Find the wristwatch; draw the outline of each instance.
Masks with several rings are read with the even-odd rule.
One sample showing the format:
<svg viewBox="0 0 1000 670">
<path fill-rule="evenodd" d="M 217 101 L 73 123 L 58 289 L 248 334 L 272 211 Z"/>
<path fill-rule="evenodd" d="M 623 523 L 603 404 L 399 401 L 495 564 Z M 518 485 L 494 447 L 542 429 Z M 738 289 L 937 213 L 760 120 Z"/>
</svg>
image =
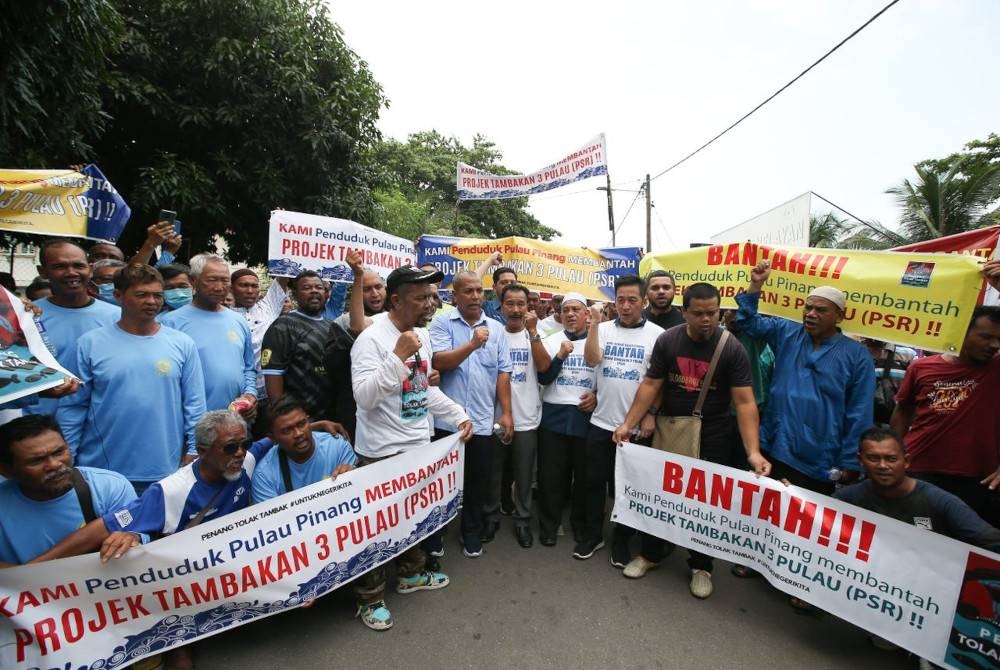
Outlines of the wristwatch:
<svg viewBox="0 0 1000 670">
<path fill-rule="evenodd" d="M 654 406 L 650 406 L 647 411 L 647 414 L 654 416 L 658 415 L 658 408 Z"/>
<path fill-rule="evenodd" d="M 529 335 L 529 338 L 528 338 L 530 342 L 539 342 L 541 341 L 541 337 L 540 335 L 536 333 L 535 335 Z"/>
</svg>

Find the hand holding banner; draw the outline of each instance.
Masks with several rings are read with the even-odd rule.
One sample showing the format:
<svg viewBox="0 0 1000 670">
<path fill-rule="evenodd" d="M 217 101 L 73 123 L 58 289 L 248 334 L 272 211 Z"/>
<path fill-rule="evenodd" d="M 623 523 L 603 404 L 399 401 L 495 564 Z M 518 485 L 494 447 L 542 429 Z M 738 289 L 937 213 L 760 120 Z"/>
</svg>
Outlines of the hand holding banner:
<svg viewBox="0 0 1000 670">
<path fill-rule="evenodd" d="M 19 297 L 0 287 L 0 405 L 57 386 L 74 376 L 61 366 L 46 346 L 38 330 L 31 313 L 27 311 Z"/>
<path fill-rule="evenodd" d="M 743 242 L 702 247 L 676 252 L 647 254 L 639 265 L 643 275 L 656 268 L 673 272 L 678 295 L 692 283 L 707 282 L 719 287 L 723 308 L 735 308 L 734 296 L 746 290 L 752 268 L 761 260 L 771 261 L 771 278 L 761 291 L 760 309 L 762 313 L 800 321 L 805 300 L 811 290 L 822 285 L 829 285 L 846 292 L 847 306 L 842 328 L 846 332 L 932 351 L 959 351 L 983 280 L 980 260 L 967 256 L 783 247 Z"/>
</svg>

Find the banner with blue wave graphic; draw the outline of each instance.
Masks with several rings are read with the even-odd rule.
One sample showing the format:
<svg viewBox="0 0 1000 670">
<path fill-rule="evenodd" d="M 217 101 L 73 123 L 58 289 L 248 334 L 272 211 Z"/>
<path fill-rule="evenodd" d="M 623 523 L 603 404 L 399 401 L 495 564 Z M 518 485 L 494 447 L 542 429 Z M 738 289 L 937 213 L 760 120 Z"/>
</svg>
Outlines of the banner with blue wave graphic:
<svg viewBox="0 0 1000 670">
<path fill-rule="evenodd" d="M 181 645 L 308 604 L 415 545 L 454 517 L 461 502 L 463 483 L 463 453 L 457 433 L 437 442 L 323 481 L 133 549 L 120 558 L 101 565 L 98 553 L 0 571 L 0 664 L 0 668 L 72 668 L 76 670 L 113 670 Z"/>
<path fill-rule="evenodd" d="M 607 175 L 607 157 L 604 134 L 602 133 L 580 148 L 559 161 L 530 174 L 506 175 L 492 173 L 461 162 L 457 162 L 457 196 L 459 200 L 477 200 L 500 199 L 528 196 L 554 189 L 592 177 Z"/>
</svg>

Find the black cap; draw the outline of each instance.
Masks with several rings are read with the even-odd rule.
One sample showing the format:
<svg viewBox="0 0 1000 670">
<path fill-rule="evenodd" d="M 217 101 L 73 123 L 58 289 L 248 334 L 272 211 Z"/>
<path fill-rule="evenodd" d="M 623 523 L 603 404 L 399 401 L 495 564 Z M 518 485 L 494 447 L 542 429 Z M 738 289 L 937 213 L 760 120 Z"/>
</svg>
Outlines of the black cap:
<svg viewBox="0 0 1000 670">
<path fill-rule="evenodd" d="M 409 265 L 405 265 L 393 270 L 389 275 L 386 281 L 387 291 L 390 294 L 396 291 L 401 285 L 411 283 L 436 283 L 441 281 L 444 277 L 443 273 L 438 270 L 422 270 L 416 267 Z"/>
</svg>

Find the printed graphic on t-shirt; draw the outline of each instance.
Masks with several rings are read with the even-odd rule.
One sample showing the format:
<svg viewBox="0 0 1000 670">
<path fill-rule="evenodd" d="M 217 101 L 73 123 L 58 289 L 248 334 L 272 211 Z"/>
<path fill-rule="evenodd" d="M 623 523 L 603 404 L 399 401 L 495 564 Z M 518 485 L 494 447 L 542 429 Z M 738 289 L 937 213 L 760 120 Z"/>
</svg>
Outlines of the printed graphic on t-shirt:
<svg viewBox="0 0 1000 670">
<path fill-rule="evenodd" d="M 671 382 L 683 387 L 688 391 L 698 391 L 702 381 L 706 375 L 709 367 L 709 362 L 701 360 L 679 356 L 675 359 L 680 374 L 672 372 L 668 374 Z"/>
<path fill-rule="evenodd" d="M 609 343 L 604 346 L 601 373 L 603 378 L 610 378 L 637 381 L 643 376 L 640 370 L 644 370 L 645 358 L 645 347 L 640 345 L 617 343 Z"/>
<path fill-rule="evenodd" d="M 929 406 L 932 411 L 955 411 L 969 397 L 978 384 L 973 380 L 962 380 L 953 382 L 947 381 L 938 381 L 933 383 L 934 389 L 928 393 Z"/>
<path fill-rule="evenodd" d="M 509 351 L 513 369 L 511 377 L 511 384 L 527 383 L 527 374 L 526 369 L 530 362 L 530 351 L 526 348 L 510 348 Z"/>
<path fill-rule="evenodd" d="M 405 363 L 406 367 L 410 369 L 410 375 L 403 381 L 402 388 L 401 406 L 400 415 L 401 419 L 408 421 L 426 418 L 428 411 L 427 406 L 428 402 L 427 393 L 429 386 L 427 375 L 428 367 L 427 360 L 412 360 Z"/>
<path fill-rule="evenodd" d="M 593 369 L 586 365 L 583 355 L 572 354 L 564 360 L 560 374 L 556 380 L 556 384 L 562 386 L 576 386 L 590 391 L 593 387 L 593 381 L 590 376 Z"/>
</svg>

